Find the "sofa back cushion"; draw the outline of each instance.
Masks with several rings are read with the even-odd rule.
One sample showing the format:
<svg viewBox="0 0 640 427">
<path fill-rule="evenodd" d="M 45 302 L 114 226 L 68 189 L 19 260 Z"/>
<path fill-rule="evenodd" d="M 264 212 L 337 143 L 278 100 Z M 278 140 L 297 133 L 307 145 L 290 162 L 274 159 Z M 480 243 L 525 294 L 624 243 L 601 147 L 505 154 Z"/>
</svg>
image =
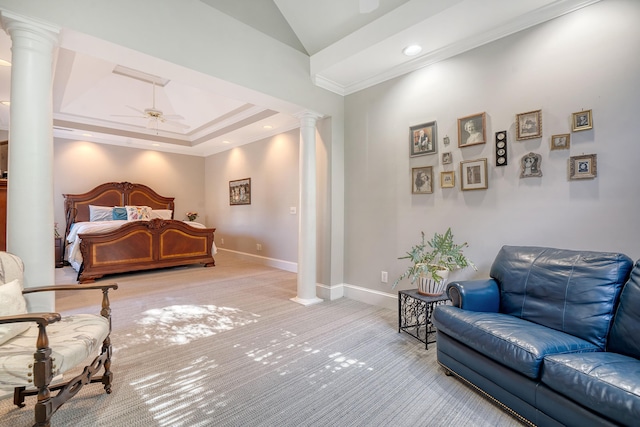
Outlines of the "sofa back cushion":
<svg viewBox="0 0 640 427">
<path fill-rule="evenodd" d="M 632 271 L 628 282 L 624 285 L 609 338 L 608 347 L 608 351 L 619 353 L 636 358 L 640 359 L 640 341 L 638 338 L 638 330 L 640 327 L 640 261 L 637 261 Z"/>
<path fill-rule="evenodd" d="M 604 349 L 620 292 L 630 273 L 633 263 L 631 259 L 624 254 L 567 250 L 555 248 L 503 246 L 491 267 L 490 275 L 498 282 L 500 289 L 500 311 L 530 321 L 582 338 Z"/>
</svg>

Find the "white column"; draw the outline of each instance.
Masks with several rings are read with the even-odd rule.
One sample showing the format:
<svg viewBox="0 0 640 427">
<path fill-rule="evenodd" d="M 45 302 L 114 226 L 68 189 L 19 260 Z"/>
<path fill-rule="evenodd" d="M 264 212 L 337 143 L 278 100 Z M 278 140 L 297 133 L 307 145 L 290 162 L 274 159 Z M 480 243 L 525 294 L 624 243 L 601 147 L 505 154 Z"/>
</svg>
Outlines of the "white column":
<svg viewBox="0 0 640 427">
<path fill-rule="evenodd" d="M 48 286 L 55 284 L 53 172 L 53 138 L 52 97 L 53 57 L 59 33 L 58 29 L 9 13 L 2 12 L 2 25 L 12 39 L 11 103 L 10 108 L 7 208 L 7 250 L 20 257 L 25 264 L 24 287 Z M 53 293 L 28 295 L 29 311 L 54 311 L 55 302 Z"/>
<path fill-rule="evenodd" d="M 316 121 L 320 116 L 314 113 L 306 112 L 300 116 L 300 140 L 299 173 L 300 188 L 299 203 L 298 269 L 297 284 L 297 296 L 291 300 L 304 305 L 310 305 L 323 301 L 316 294 L 317 262 L 317 231 L 316 208 Z"/>
</svg>

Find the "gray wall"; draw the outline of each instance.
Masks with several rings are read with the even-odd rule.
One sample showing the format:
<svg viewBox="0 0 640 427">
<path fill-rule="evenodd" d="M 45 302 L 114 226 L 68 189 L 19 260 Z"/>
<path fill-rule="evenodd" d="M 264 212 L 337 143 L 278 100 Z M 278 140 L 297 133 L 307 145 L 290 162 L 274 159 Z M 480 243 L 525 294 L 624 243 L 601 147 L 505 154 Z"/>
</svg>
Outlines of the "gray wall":
<svg viewBox="0 0 640 427">
<path fill-rule="evenodd" d="M 298 208 L 298 189 L 299 185 L 298 168 L 299 144 L 299 130 L 294 130 L 289 132 L 261 141 L 239 147 L 207 158 L 205 162 L 206 170 L 205 174 L 206 210 L 212 222 L 217 229 L 216 242 L 219 248 L 282 261 L 290 265 L 281 267 L 290 269 L 294 268 L 291 264 L 297 262 L 297 239 L 298 215 L 290 213 L 290 207 Z M 250 205 L 229 205 L 229 181 L 245 178 L 251 178 L 252 196 Z M 262 250 L 257 250 L 256 244 L 262 244 Z"/>
<path fill-rule="evenodd" d="M 61 234 L 64 230 L 64 199 L 62 194 L 71 194 L 84 193 L 103 183 L 126 181 L 147 185 L 163 196 L 175 197 L 175 207 L 174 218 L 180 220 L 186 219 L 185 212 L 196 211 L 201 214 L 197 221 L 211 227 L 216 226 L 206 217 L 203 175 L 205 158 L 101 144 L 91 142 L 60 139 L 56 138 L 54 142 L 54 193 L 55 211 L 54 216 Z"/>
<path fill-rule="evenodd" d="M 479 273 L 469 269 L 454 273 L 450 278 L 485 277 L 501 245 L 543 245 L 576 249 L 624 252 L 635 259 L 640 258 L 640 227 L 636 226 L 640 202 L 638 196 L 637 165 L 640 153 L 635 123 L 640 107 L 640 55 L 639 1 L 629 0 L 607 0 L 539 26 L 347 97 L 345 108 L 345 284 L 381 293 L 394 293 L 390 284 L 407 266 L 406 260 L 397 260 L 419 239 L 421 230 L 429 236 L 451 227 L 457 240 L 471 245 L 466 252 L 479 268 Z M 438 128 L 438 154 L 409 158 L 409 126 L 436 120 Z M 487 112 L 487 144 L 458 149 L 457 118 L 481 112 Z M 488 190 L 460 191 L 459 161 L 488 158 Z M 571 133 L 571 150 L 550 151 L 550 135 L 570 132 L 570 114 L 585 109 L 593 109 L 594 130 Z M 542 108 L 543 138 L 516 142 L 515 115 Z M 567 180 L 568 156 L 597 153 L 598 176 L 595 180 L 572 181 Z M 434 194 L 411 195 L 411 167 L 434 166 Z M 542 178 L 519 179 L 519 160 L 529 152 L 542 154 Z M 508 130 L 509 166 L 495 168 L 494 132 Z M 456 189 L 442 189 L 439 185 L 439 172 L 456 170 Z M 454 164 L 441 165 L 441 152 L 452 151 Z M 389 272 L 389 284 L 380 283 L 381 269 Z M 442 137 L 449 136 L 452 144 L 444 148 Z M 404 282 L 400 288 L 416 287 Z"/>
</svg>

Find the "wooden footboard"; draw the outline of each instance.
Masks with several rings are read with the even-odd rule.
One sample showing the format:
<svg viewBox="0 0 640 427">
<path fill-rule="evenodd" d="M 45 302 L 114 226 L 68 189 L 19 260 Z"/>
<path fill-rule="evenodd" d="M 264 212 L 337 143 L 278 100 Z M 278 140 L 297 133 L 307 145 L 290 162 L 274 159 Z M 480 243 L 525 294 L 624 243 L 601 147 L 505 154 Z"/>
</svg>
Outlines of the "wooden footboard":
<svg viewBox="0 0 640 427">
<path fill-rule="evenodd" d="M 207 267 L 215 265 L 212 250 L 215 228 L 195 228 L 181 221 L 154 219 L 149 221 L 138 221 L 126 224 L 114 231 L 97 234 L 80 234 L 80 248 L 83 259 L 83 266 L 78 276 L 78 282 L 83 283 L 92 282 L 107 274 L 127 272 L 193 264 L 203 264 Z"/>
</svg>

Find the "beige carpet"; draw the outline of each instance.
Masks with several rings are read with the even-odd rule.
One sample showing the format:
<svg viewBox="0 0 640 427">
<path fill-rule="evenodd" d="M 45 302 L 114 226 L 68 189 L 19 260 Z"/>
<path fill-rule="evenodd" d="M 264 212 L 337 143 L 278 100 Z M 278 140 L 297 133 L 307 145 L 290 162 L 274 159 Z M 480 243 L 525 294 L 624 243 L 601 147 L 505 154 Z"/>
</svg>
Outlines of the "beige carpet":
<svg viewBox="0 0 640 427">
<path fill-rule="evenodd" d="M 456 379 L 444 375 L 435 360 L 435 345 L 426 351 L 423 344 L 406 334 L 397 332 L 397 312 L 345 299 L 304 307 L 289 300 L 296 295 L 296 275 L 240 260 L 222 251 L 214 268 L 190 267 L 104 278 L 119 283 L 120 288 L 112 293 L 113 325 L 112 342 L 114 347 L 113 368 L 115 378 L 112 395 L 105 395 L 100 385 L 88 385 L 53 416 L 53 426 L 520 426 L 517 421 Z M 63 313 L 99 311 L 100 294 L 72 293 L 57 295 L 57 309 Z M 14 408 L 10 399 L 0 400 L 0 426 L 26 426 L 32 424 L 33 396 L 25 409 Z M 67 267 L 57 270 L 58 283 L 73 280 L 74 272 Z"/>
</svg>

